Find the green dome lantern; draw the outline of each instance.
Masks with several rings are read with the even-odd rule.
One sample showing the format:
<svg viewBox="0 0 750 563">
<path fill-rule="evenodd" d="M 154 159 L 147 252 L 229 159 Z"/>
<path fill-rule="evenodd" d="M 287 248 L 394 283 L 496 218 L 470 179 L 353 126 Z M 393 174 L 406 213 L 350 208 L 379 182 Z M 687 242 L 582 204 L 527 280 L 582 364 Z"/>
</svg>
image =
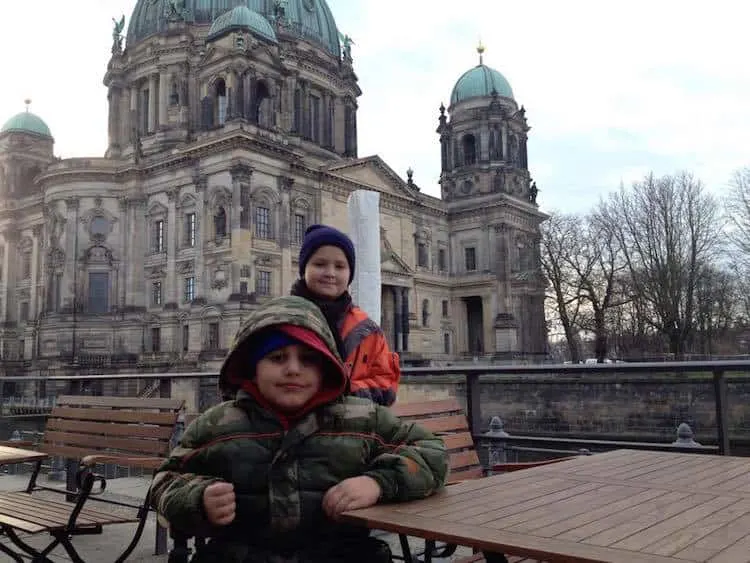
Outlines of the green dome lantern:
<svg viewBox="0 0 750 563">
<path fill-rule="evenodd" d="M 29 111 L 30 100 L 26 100 L 26 111 L 20 113 L 7 120 L 0 130 L 0 134 L 15 132 L 19 132 L 28 133 L 43 137 L 52 138 L 50 130 L 46 123 L 39 117 Z"/>
<path fill-rule="evenodd" d="M 480 56 L 479 65 L 467 71 L 459 78 L 454 87 L 451 96 L 451 105 L 473 98 L 486 97 L 492 97 L 496 94 L 502 97 L 513 99 L 513 91 L 507 79 L 498 71 L 483 64 L 483 58 L 484 46 L 480 44 L 477 50 Z"/>
<path fill-rule="evenodd" d="M 128 25 L 127 46 L 131 47 L 149 36 L 166 31 L 170 21 L 184 21 L 190 24 L 201 25 L 213 24 L 219 17 L 237 7 L 242 6 L 264 18 L 271 28 L 276 16 L 276 3 L 268 0 L 182 0 L 178 2 L 174 0 L 138 0 L 134 8 Z M 286 0 L 284 8 L 285 27 L 290 33 L 303 39 L 319 45 L 338 58 L 341 54 L 338 31 L 334 18 L 325 0 Z M 261 22 L 255 22 L 264 27 Z"/>
<path fill-rule="evenodd" d="M 207 38 L 208 41 L 217 39 L 237 30 L 246 30 L 272 43 L 276 43 L 277 41 L 275 32 L 269 22 L 261 15 L 251 10 L 245 6 L 238 6 L 221 15 L 215 19 L 209 31 Z"/>
</svg>

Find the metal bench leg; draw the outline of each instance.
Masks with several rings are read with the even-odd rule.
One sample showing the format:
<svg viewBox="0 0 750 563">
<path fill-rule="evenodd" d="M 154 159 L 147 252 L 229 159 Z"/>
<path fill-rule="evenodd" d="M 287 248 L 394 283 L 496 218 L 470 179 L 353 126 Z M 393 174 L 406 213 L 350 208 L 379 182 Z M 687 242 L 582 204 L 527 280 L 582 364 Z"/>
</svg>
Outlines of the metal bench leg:
<svg viewBox="0 0 750 563">
<path fill-rule="evenodd" d="M 4 527 L 3 531 L 15 546 L 32 556 L 32 561 L 35 563 L 55 563 L 46 556 L 60 543 L 59 538 L 55 538 L 45 549 L 44 551 L 40 552 L 23 541 L 15 532 L 12 528 Z M 74 563 L 84 563 L 80 558 L 77 559 L 73 559 Z"/>
<path fill-rule="evenodd" d="M 7 554 L 12 559 L 17 563 L 24 563 L 23 558 L 18 554 L 6 546 L 4 543 L 0 542 L 0 552 Z"/>
</svg>

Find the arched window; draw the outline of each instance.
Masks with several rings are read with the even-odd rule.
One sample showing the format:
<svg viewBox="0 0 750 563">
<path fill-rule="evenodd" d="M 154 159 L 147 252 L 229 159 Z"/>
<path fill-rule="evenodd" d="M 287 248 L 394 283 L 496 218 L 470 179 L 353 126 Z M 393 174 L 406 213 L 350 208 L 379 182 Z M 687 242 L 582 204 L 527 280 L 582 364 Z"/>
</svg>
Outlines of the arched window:
<svg viewBox="0 0 750 563">
<path fill-rule="evenodd" d="M 226 218 L 226 214 L 225 210 L 223 206 L 219 206 L 219 207 L 214 218 L 215 230 L 215 234 L 217 238 L 222 238 L 226 236 L 227 230 Z"/>
<path fill-rule="evenodd" d="M 228 104 L 227 95 L 227 91 L 225 82 L 223 79 L 219 79 L 215 84 L 214 91 L 216 99 L 216 112 L 217 110 L 216 121 L 216 125 L 222 125 L 226 122 Z"/>
<path fill-rule="evenodd" d="M 473 134 L 466 134 L 462 139 L 462 146 L 464 158 L 464 165 L 470 165 L 476 163 L 476 140 Z"/>
<path fill-rule="evenodd" d="M 430 304 L 428 299 L 424 299 L 422 303 L 422 327 L 429 327 L 430 313 Z"/>
</svg>

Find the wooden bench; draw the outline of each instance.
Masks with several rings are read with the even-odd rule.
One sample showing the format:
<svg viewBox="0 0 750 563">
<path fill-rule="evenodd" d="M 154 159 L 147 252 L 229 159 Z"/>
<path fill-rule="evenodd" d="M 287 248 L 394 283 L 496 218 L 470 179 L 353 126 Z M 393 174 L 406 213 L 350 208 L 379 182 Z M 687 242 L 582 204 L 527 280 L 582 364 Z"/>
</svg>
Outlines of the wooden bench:
<svg viewBox="0 0 750 563">
<path fill-rule="evenodd" d="M 450 471 L 447 481 L 448 485 L 471 479 L 483 477 L 485 473 L 478 456 L 473 438 L 462 406 L 455 397 L 447 399 L 408 403 L 396 403 L 390 408 L 399 418 L 419 424 L 442 438 L 449 455 L 449 467 Z M 538 563 L 532 560 L 511 556 L 504 556 L 500 554 L 488 554 L 477 553 L 458 559 L 453 559 L 453 563 L 497 562 L 518 563 Z M 567 458 L 559 458 L 538 462 L 496 464 L 491 468 L 493 472 L 501 472 L 514 471 L 560 461 Z M 447 545 L 437 549 L 434 541 L 426 540 L 425 547 L 426 561 L 434 557 L 449 557 L 455 553 L 457 545 Z M 407 563 L 416 560 L 411 553 L 407 535 L 399 534 L 403 557 Z"/>
<path fill-rule="evenodd" d="M 50 414 L 38 449 L 50 456 L 58 456 L 74 461 L 68 464 L 68 487 L 64 489 L 39 485 L 37 481 L 41 466 L 39 461 L 24 492 L 0 492 L 0 529 L 20 551 L 40 561 L 49 561 L 48 554 L 58 546 L 62 546 L 74 562 L 83 563 L 71 540 L 73 536 L 102 533 L 105 525 L 121 523 L 137 523 L 136 531 L 131 541 L 115 562 L 123 562 L 139 542 L 149 511 L 149 491 L 139 505 L 101 497 L 106 487 L 106 478 L 95 472 L 97 466 L 107 464 L 153 471 L 161 464 L 170 451 L 172 437 L 179 412 L 183 407 L 184 401 L 176 399 L 79 396 L 60 396 Z M 47 532 L 53 537 L 43 550 L 36 550 L 21 539 L 17 532 L 32 534 Z M 89 500 L 135 509 L 135 513 L 123 514 L 94 508 Z M 54 500 L 32 494 L 38 491 L 51 491 L 68 497 Z M 24 561 L 5 546 L 2 550 L 18 562 Z"/>
</svg>

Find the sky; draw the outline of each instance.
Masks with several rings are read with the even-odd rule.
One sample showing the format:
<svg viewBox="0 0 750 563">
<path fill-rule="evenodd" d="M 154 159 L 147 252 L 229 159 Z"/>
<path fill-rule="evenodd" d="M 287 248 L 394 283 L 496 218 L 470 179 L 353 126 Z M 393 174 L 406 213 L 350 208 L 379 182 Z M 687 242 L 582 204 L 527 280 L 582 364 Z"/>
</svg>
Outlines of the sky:
<svg viewBox="0 0 750 563">
<path fill-rule="evenodd" d="M 750 165 L 750 78 L 745 37 L 750 8 L 735 0 L 707 2 L 635 0 L 528 0 L 509 2 L 498 0 L 327 0 L 340 30 L 352 37 L 354 65 L 363 93 L 359 100 L 358 125 L 360 157 L 377 153 L 403 178 L 412 166 L 415 181 L 425 193 L 439 196 L 439 145 L 436 131 L 440 102 L 447 104 L 454 84 L 461 74 L 478 63 L 476 47 L 480 39 L 486 48 L 483 61 L 509 79 L 517 102 L 525 107 L 529 126 L 529 169 L 539 187 L 539 205 L 546 212 L 585 212 L 622 183 L 628 185 L 652 171 L 659 176 L 689 169 L 712 191 L 721 196 L 735 170 Z M 37 0 L 33 2 L 3 0 L 0 9 L 0 123 L 24 109 L 24 98 L 32 99 L 31 110 L 49 123 L 59 157 L 103 156 L 107 140 L 107 93 L 102 81 L 110 54 L 113 17 L 130 16 L 136 0 Z"/>
</svg>

